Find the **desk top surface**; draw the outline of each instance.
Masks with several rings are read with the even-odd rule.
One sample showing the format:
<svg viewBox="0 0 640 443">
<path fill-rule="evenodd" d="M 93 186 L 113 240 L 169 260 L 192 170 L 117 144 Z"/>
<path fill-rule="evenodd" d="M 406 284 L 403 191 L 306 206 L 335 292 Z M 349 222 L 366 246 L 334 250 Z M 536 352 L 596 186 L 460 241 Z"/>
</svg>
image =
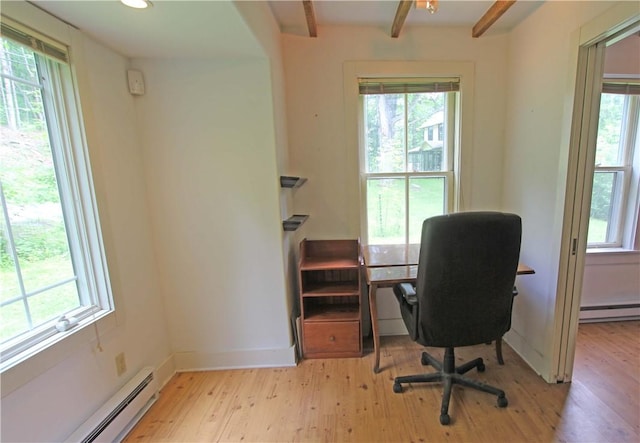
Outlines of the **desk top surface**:
<svg viewBox="0 0 640 443">
<path fill-rule="evenodd" d="M 369 284 L 373 283 L 379 285 L 384 285 L 386 284 L 393 285 L 406 282 L 414 282 L 417 277 L 417 265 L 406 265 L 402 266 L 366 267 L 366 277 Z"/>
<path fill-rule="evenodd" d="M 363 246 L 363 255 L 366 268 L 366 276 L 369 283 L 373 282 L 379 284 L 393 284 L 412 281 L 416 279 L 420 244 L 414 244 L 404 245 L 398 244 L 391 245 L 371 245 Z M 535 274 L 535 270 L 524 264 L 518 263 L 517 275 Z"/>
<path fill-rule="evenodd" d="M 379 285 L 388 284 L 394 284 L 406 282 L 412 282 L 416 280 L 417 276 L 417 265 L 401 265 L 397 266 L 389 266 L 367 267 L 366 270 L 367 283 L 374 283 Z M 516 275 L 522 275 L 533 274 L 536 272 L 533 269 L 519 262 Z"/>
<path fill-rule="evenodd" d="M 389 244 L 387 245 L 371 245 L 363 246 L 363 253 L 364 261 L 367 267 L 389 266 L 418 265 L 420 246 L 419 244 Z"/>
</svg>

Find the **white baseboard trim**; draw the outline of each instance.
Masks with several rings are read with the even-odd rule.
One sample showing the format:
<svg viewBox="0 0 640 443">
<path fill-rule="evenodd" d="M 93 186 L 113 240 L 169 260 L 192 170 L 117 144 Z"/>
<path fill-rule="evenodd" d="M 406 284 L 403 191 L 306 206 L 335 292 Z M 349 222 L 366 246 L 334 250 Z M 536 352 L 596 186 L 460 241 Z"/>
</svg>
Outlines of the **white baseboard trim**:
<svg viewBox="0 0 640 443">
<path fill-rule="evenodd" d="M 155 371 L 156 379 L 158 382 L 158 386 L 159 390 L 163 388 L 170 380 L 176 372 L 176 368 L 174 355 L 172 354 L 166 358 L 164 362 L 160 363 Z"/>
<path fill-rule="evenodd" d="M 176 352 L 174 355 L 176 372 L 233 369 L 272 367 L 291 367 L 296 366 L 296 355 L 295 348 L 293 345 L 283 349 L 260 349 L 210 353 L 196 352 Z"/>
<path fill-rule="evenodd" d="M 640 316 L 640 308 L 622 308 L 618 309 L 605 307 L 601 309 L 593 309 L 593 307 L 589 310 L 581 310 L 579 316 L 580 321 L 598 320 L 601 321 L 610 321 L 636 319 Z"/>
</svg>

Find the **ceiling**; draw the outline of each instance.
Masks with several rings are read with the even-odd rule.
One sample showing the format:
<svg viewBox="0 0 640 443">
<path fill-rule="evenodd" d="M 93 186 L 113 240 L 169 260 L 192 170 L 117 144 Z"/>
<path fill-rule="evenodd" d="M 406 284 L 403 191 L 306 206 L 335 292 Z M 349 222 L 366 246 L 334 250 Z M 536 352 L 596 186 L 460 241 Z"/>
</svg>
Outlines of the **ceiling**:
<svg viewBox="0 0 640 443">
<path fill-rule="evenodd" d="M 154 6 L 145 10 L 136 10 L 124 6 L 117 0 L 89 0 L 79 1 L 33 0 L 31 3 L 80 29 L 123 55 L 134 58 L 141 57 L 164 57 L 250 56 L 259 54 L 259 44 L 248 30 L 232 1 L 216 0 L 153 0 Z M 318 31 L 318 38 L 322 38 L 323 26 L 334 25 L 350 25 L 379 27 L 389 34 L 398 5 L 398 0 L 368 0 L 354 1 L 332 0 L 312 0 Z M 414 26 L 459 26 L 472 28 L 494 2 L 493 0 L 440 0 L 438 12 L 434 14 L 411 8 L 404 23 L 404 29 Z M 307 36 L 308 32 L 302 0 L 270 0 L 269 5 L 283 32 Z M 543 1 L 519 0 L 484 34 L 489 35 L 511 29 L 537 8 Z M 247 0 L 240 0 L 247 6 Z"/>
<path fill-rule="evenodd" d="M 322 35 L 322 25 L 341 25 L 376 26 L 390 31 L 398 5 L 398 0 L 313 0 L 313 5 L 316 21 L 319 27 L 318 36 Z M 439 10 L 434 14 L 430 14 L 426 11 L 412 8 L 409 13 L 404 23 L 405 28 L 413 26 L 451 26 L 472 28 L 495 1 L 491 0 L 439 0 Z M 304 35 L 308 35 L 306 22 L 302 1 L 280 0 L 269 1 L 271 9 L 283 32 Z M 543 3 L 543 0 L 519 0 L 490 28 L 486 35 L 511 29 L 525 18 Z"/>
<path fill-rule="evenodd" d="M 153 0 L 154 7 L 142 10 L 133 9 L 123 5 L 119 0 L 32 0 L 31 3 L 81 30 L 119 53 L 132 58 L 155 58 L 232 56 L 230 57 L 257 56 L 261 54 L 260 46 L 232 2 L 215 0 L 196 1 L 180 0 Z"/>
</svg>

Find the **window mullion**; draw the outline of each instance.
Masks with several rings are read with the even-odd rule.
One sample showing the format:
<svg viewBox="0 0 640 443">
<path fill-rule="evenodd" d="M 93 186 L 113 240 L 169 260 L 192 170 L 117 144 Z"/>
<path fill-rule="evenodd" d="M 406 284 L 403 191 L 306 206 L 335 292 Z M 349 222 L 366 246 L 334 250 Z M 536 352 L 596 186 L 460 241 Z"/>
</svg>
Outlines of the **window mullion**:
<svg viewBox="0 0 640 443">
<path fill-rule="evenodd" d="M 62 286 L 71 282 L 77 281 L 77 276 L 74 275 L 74 276 L 57 282 L 40 288 L 34 291 L 27 293 L 25 290 L 25 295 L 27 298 L 47 291 Z"/>
<path fill-rule="evenodd" d="M 456 136 L 459 132 L 457 127 L 456 112 L 457 107 L 456 102 L 458 98 L 456 93 L 447 93 L 445 101 L 445 113 L 446 117 L 444 121 L 445 125 L 444 136 L 446 142 L 442 145 L 446 148 L 446 167 L 448 174 L 446 178 L 445 197 L 446 213 L 450 213 L 457 209 L 454 199 L 455 194 L 454 189 L 455 183 L 454 170 L 455 172 L 454 157 L 456 140 Z"/>
<path fill-rule="evenodd" d="M 409 212 L 410 211 L 409 204 L 409 190 L 408 163 L 408 94 L 404 94 L 404 164 L 405 196 L 405 244 L 409 244 L 409 219 L 410 221 Z"/>
<path fill-rule="evenodd" d="M 40 89 L 43 87 L 40 83 L 34 82 L 29 81 L 9 74 L 3 73 L 0 76 L 1 78 L 15 82 L 20 84 L 29 86 Z"/>
</svg>

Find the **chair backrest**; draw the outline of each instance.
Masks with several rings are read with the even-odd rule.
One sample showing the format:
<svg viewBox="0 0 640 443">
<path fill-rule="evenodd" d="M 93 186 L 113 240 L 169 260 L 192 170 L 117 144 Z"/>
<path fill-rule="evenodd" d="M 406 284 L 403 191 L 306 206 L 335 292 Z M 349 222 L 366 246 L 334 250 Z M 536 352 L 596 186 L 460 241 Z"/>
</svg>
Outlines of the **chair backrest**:
<svg viewBox="0 0 640 443">
<path fill-rule="evenodd" d="M 430 218 L 423 223 L 416 289 L 419 305 L 418 342 L 426 346 L 445 347 L 467 346 L 484 343 L 500 338 L 510 327 L 512 295 L 519 259 L 521 236 L 521 219 L 518 215 L 495 212 L 464 212 Z"/>
</svg>

